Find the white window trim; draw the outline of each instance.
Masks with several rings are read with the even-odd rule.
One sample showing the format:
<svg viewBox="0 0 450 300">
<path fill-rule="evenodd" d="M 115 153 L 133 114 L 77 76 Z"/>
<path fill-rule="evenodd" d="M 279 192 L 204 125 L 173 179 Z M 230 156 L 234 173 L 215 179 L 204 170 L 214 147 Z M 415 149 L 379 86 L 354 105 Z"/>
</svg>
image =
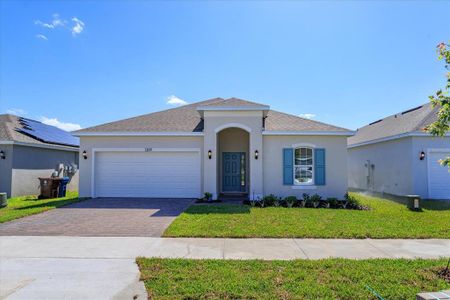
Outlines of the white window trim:
<svg viewBox="0 0 450 300">
<path fill-rule="evenodd" d="M 306 187 L 315 186 L 315 174 L 314 165 L 315 161 L 314 148 L 316 147 L 311 147 L 312 144 L 296 144 L 300 146 L 293 148 L 293 186 L 298 187 Z M 295 173 L 296 171 L 296 166 L 295 161 L 296 163 L 295 156 L 295 150 L 300 148 L 304 148 L 311 149 L 312 151 L 312 182 L 308 183 L 296 183 Z M 309 165 L 304 165 L 304 167 L 311 166 Z M 302 165 L 297 165 L 300 166 Z"/>
<path fill-rule="evenodd" d="M 295 190 L 311 190 L 319 188 L 315 185 L 308 185 L 304 184 L 300 185 L 296 184 L 298 185 L 293 185 L 291 188 Z"/>
<path fill-rule="evenodd" d="M 199 148 L 152 148 L 147 148 L 92 148 L 91 151 L 91 197 L 94 198 L 96 197 L 95 190 L 95 160 L 97 152 L 196 152 L 200 155 L 201 149 Z M 151 149 L 150 151 L 147 149 Z"/>
</svg>

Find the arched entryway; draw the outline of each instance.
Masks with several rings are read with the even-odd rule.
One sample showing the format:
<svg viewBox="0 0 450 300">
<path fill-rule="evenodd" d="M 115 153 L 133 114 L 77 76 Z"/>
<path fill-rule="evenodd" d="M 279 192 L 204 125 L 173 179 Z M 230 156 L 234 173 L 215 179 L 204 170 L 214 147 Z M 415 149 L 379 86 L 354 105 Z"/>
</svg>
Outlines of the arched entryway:
<svg viewBox="0 0 450 300">
<path fill-rule="evenodd" d="M 249 132 L 243 129 L 236 127 L 230 127 L 222 130 L 217 133 L 217 147 L 218 151 L 217 170 L 218 170 L 217 183 L 220 195 L 248 195 L 250 183 L 250 171 L 249 154 L 250 144 Z"/>
</svg>

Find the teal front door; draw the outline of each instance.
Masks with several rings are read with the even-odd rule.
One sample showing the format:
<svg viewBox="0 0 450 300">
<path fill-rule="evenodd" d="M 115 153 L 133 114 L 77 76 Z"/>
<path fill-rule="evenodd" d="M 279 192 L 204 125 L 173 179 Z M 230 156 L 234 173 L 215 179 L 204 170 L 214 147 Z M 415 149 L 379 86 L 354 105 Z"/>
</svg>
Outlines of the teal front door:
<svg viewBox="0 0 450 300">
<path fill-rule="evenodd" d="M 246 167 L 245 158 L 245 153 L 241 152 L 223 152 L 222 157 L 222 188 L 223 192 L 246 192 L 246 178 L 245 165 Z"/>
</svg>

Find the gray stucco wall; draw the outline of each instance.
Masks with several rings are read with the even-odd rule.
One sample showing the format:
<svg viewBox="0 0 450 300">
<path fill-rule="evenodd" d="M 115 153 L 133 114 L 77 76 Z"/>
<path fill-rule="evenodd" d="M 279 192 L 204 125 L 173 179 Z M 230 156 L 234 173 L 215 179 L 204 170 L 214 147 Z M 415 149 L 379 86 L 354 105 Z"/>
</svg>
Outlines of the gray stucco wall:
<svg viewBox="0 0 450 300">
<path fill-rule="evenodd" d="M 428 176 L 427 172 L 428 160 L 428 154 L 423 161 L 419 160 L 419 155 L 422 150 L 427 154 L 427 150 L 432 149 L 450 149 L 450 137 L 412 137 L 412 149 L 413 179 L 413 189 L 412 193 L 420 195 L 423 198 L 428 198 Z"/>
<path fill-rule="evenodd" d="M 399 139 L 352 148 L 349 147 L 348 154 L 349 187 L 352 188 L 396 195 L 404 195 L 413 193 L 413 167 L 412 162 L 413 158 L 412 141 L 411 136 Z M 365 164 L 368 159 L 374 166 L 370 174 L 372 179 L 371 184 L 368 185 L 367 178 L 367 171 Z"/>
<path fill-rule="evenodd" d="M 50 177 L 53 171 L 58 170 L 59 164 L 63 164 L 64 166 L 74 164 L 78 167 L 78 152 L 34 147 L 14 145 L 14 151 L 11 176 L 12 180 L 11 189 L 11 197 L 16 196 L 35 194 L 40 194 L 38 177 Z M 68 190 L 78 190 L 78 172 L 77 172 L 71 176 L 71 180 L 68 185 Z"/>
<path fill-rule="evenodd" d="M 428 160 L 428 154 L 422 162 L 419 157 L 421 151 L 427 152 L 430 149 L 450 149 L 450 137 L 441 138 L 424 136 L 422 137 L 409 137 L 352 148 L 349 149 L 349 187 L 358 189 L 403 196 L 409 194 L 415 194 L 419 195 L 423 198 L 428 198 L 428 176 L 427 172 Z M 366 169 L 364 164 L 369 159 L 375 166 L 373 172 L 374 186 L 368 188 L 366 180 Z"/>
<path fill-rule="evenodd" d="M 334 197 L 342 199 L 347 190 L 347 141 L 346 137 L 336 136 L 264 136 L 263 141 L 263 147 L 264 151 L 262 156 L 264 172 L 264 195 L 273 194 L 277 196 L 286 196 L 293 195 L 299 197 L 304 193 L 313 194 L 317 193 L 325 198 L 330 197 Z M 283 159 L 282 154 L 283 148 L 294 148 L 295 145 L 300 145 L 309 146 L 315 148 L 326 148 L 326 185 L 322 186 L 297 186 L 283 185 Z"/>
<path fill-rule="evenodd" d="M 0 159 L 0 192 L 5 192 L 7 193 L 7 197 L 11 197 L 11 176 L 12 172 L 13 152 L 13 146 L 11 145 L 0 145 L 0 150 L 4 151 L 5 153 L 6 158 L 4 159 Z"/>
</svg>

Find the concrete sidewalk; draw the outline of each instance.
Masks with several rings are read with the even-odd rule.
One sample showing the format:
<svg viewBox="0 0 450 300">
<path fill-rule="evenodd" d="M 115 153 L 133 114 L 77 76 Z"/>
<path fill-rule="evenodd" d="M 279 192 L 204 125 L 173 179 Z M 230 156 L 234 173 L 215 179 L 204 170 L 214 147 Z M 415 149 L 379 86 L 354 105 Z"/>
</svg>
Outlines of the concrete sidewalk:
<svg viewBox="0 0 450 300">
<path fill-rule="evenodd" d="M 381 258 L 436 258 L 450 255 L 450 240 L 368 240 L 304 239 L 206 239 L 184 238 L 108 237 L 3 236 L 0 239 L 0 299 L 138 299 L 146 299 L 147 295 L 143 283 L 139 281 L 139 271 L 134 261 L 137 256 L 172 258 L 249 259 L 283 260 L 296 259 L 316 259 L 332 257 L 340 257 L 356 259 Z"/>
</svg>

